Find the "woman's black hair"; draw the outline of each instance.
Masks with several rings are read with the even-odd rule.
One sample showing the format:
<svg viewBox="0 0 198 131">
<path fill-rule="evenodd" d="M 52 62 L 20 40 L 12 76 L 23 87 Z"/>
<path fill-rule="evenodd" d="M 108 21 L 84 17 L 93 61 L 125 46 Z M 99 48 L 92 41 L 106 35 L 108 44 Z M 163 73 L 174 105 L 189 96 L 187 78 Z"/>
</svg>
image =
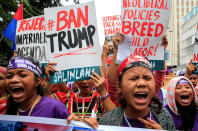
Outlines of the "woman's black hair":
<svg viewBox="0 0 198 131">
<path fill-rule="evenodd" d="M 9 96 L 7 101 L 6 112 L 5 114 L 12 115 L 16 115 L 19 107 L 21 105 L 18 103 L 14 102 L 12 97 L 10 96 Z M 44 73 L 44 71 L 42 67 L 42 66 L 39 61 L 29 56 L 16 56 L 12 58 L 19 59 L 25 59 L 30 61 L 34 63 L 34 64 L 39 66 L 43 73 Z M 48 96 L 47 90 L 40 85 L 42 84 L 39 84 L 36 91 L 38 95 L 39 94 L 41 96 Z M 39 77 L 38 75 L 34 73 L 34 79 L 35 83 L 37 82 Z"/>
<path fill-rule="evenodd" d="M 176 103 L 178 111 L 178 113 L 179 113 L 182 120 L 183 121 L 182 126 L 182 130 L 187 131 L 192 130 L 195 120 L 198 109 L 198 105 L 196 104 L 194 100 L 193 100 L 189 106 L 184 106 L 180 105 L 177 101 Z"/>
</svg>

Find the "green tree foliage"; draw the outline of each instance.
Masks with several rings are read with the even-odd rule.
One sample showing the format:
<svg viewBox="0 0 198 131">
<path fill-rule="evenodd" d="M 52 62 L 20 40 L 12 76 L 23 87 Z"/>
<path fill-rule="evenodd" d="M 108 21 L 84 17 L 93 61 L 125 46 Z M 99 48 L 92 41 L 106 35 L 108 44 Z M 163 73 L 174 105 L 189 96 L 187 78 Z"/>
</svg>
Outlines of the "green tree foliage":
<svg viewBox="0 0 198 131">
<path fill-rule="evenodd" d="M 45 8 L 60 6 L 61 6 L 60 1 L 61 0 L 0 0 L 0 65 L 6 65 L 8 60 L 13 56 L 13 52 L 11 46 L 12 48 L 12 43 L 5 37 L 2 38 L 3 34 L 2 34 L 5 29 L 11 20 L 13 16 L 17 10 L 21 2 L 23 1 L 24 4 L 23 9 L 23 15 L 24 19 L 27 18 L 33 17 L 34 16 L 43 15 L 44 9 Z"/>
</svg>

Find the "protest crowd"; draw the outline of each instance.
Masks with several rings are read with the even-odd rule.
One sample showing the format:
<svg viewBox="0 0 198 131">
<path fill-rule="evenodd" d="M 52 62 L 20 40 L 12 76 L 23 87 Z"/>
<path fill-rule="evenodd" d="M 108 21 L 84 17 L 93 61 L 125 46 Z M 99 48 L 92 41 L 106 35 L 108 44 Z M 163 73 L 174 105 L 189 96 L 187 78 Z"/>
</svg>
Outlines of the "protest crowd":
<svg viewBox="0 0 198 131">
<path fill-rule="evenodd" d="M 197 70 L 195 66 L 189 58 L 189 65 L 186 65 L 186 71 L 182 74 L 176 75 L 172 68 L 167 67 L 164 53 L 169 43 L 165 34 L 161 37 L 159 45 L 163 47 L 163 65 L 159 68 L 162 70 L 153 70 L 152 65 L 146 56 L 136 54 L 130 55 L 118 64 L 116 61 L 119 55 L 119 45 L 128 39 L 126 34 L 121 31 L 113 34 L 112 40 L 112 44 L 109 44 L 109 38 L 104 41 L 101 59 L 93 60 L 103 64 L 99 68 L 99 72 L 95 71 L 91 72 L 87 79 L 81 80 L 52 83 L 50 78 L 56 75 L 57 70 L 56 67 L 59 63 L 51 61 L 44 65 L 37 59 L 27 55 L 23 55 L 15 51 L 14 55 L 9 61 L 6 67 L 0 66 L 0 114 L 5 115 L 27 116 L 53 118 L 60 119 L 65 119 L 68 124 L 73 120 L 87 123 L 95 129 L 100 125 L 142 128 L 164 130 L 175 130 L 194 131 L 198 130 L 198 102 L 197 98 L 198 84 L 198 78 L 194 71 Z M 79 35 L 75 35 L 77 31 L 67 32 L 69 36 L 74 35 L 76 36 L 75 39 L 79 39 L 75 46 L 69 43 L 71 49 L 82 45 L 82 41 L 89 38 L 93 43 L 94 39 L 95 26 L 90 29 L 87 22 L 88 29 L 82 29 L 82 32 L 78 31 Z M 62 38 L 56 39 L 61 43 L 59 46 L 60 51 L 66 46 L 66 42 L 61 40 L 65 34 L 55 35 Z M 55 48 L 56 38 L 52 34 L 47 36 L 53 44 L 53 51 Z M 107 64 L 107 60 L 110 50 L 112 53 L 111 62 Z M 87 47 L 94 46 L 91 42 L 86 41 Z M 63 66 L 66 66 L 72 59 L 66 61 Z M 81 35 L 81 39 L 76 37 Z M 86 35 L 82 33 L 88 32 Z M 156 30 L 160 28 L 159 26 Z"/>
</svg>

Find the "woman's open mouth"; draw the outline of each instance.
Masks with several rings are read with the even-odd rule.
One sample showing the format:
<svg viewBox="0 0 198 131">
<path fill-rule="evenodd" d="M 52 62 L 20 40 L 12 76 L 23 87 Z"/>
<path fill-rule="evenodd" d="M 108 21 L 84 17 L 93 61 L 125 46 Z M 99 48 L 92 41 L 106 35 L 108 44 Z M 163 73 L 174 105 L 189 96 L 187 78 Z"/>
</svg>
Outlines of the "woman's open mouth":
<svg viewBox="0 0 198 131">
<path fill-rule="evenodd" d="M 189 94 L 182 94 L 180 97 L 182 103 L 186 104 L 189 103 L 190 99 L 190 98 Z"/>
<path fill-rule="evenodd" d="M 146 103 L 146 99 L 148 95 L 146 92 L 138 92 L 140 93 L 135 93 L 134 97 L 135 95 L 135 99 L 136 103 L 141 104 L 142 104 Z"/>
<path fill-rule="evenodd" d="M 11 93 L 12 97 L 17 99 L 18 98 L 22 97 L 24 94 L 24 88 L 20 87 L 12 87 L 11 89 Z"/>
</svg>

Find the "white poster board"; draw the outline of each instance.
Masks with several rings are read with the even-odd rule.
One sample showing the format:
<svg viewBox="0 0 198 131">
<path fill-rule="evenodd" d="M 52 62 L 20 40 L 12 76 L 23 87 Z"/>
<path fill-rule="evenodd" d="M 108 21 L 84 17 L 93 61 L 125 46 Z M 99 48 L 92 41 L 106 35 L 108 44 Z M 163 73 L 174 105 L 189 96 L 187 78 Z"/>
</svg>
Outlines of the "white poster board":
<svg viewBox="0 0 198 131">
<path fill-rule="evenodd" d="M 121 15 L 114 15 L 110 16 L 106 16 L 102 17 L 103 24 L 104 30 L 105 40 L 108 40 L 108 44 L 114 45 L 113 44 L 112 39 L 115 35 L 117 32 L 121 32 L 121 25 L 122 27 L 121 19 Z M 111 48 L 109 51 L 109 52 L 106 59 L 106 63 L 109 64 L 111 63 L 113 55 L 114 48 Z"/>
<path fill-rule="evenodd" d="M 47 62 L 46 53 L 46 40 L 45 25 L 45 21 L 44 16 L 35 16 L 37 17 L 33 17 L 26 19 L 21 20 L 17 22 L 16 39 L 16 50 L 17 50 L 19 55 L 27 55 L 37 59 L 42 63 L 46 63 Z"/>
<path fill-rule="evenodd" d="M 54 76 L 51 80 L 52 83 L 59 83 L 79 80 L 88 79 L 91 72 L 93 70 L 97 72 L 96 70 L 98 66 L 101 66 L 101 62 L 100 53 L 98 52 L 99 48 L 99 44 L 98 33 L 96 18 L 95 5 L 94 0 L 86 3 L 76 5 L 72 5 L 63 7 L 47 8 L 44 10 L 46 22 L 47 45 L 47 57 L 50 62 L 55 62 L 58 64 L 54 67 L 60 72 L 56 72 Z"/>
<path fill-rule="evenodd" d="M 163 68 L 164 52 L 164 48 L 161 44 L 162 37 L 163 37 L 168 27 L 169 20 L 170 16 L 171 4 L 171 0 L 165 0 L 161 1 L 157 0 L 150 1 L 144 0 L 134 1 L 122 0 L 122 14 L 121 12 L 122 20 L 122 33 L 128 36 L 130 40 L 130 43 L 127 39 L 127 44 L 126 41 L 125 41 L 119 45 L 120 46 L 118 47 L 123 49 L 118 51 L 117 63 L 120 64 L 124 59 L 130 55 L 139 55 L 144 56 L 148 58 L 152 64 L 152 68 L 157 69 Z"/>
<path fill-rule="evenodd" d="M 106 16 L 102 17 L 103 24 L 105 37 L 105 41 L 107 39 L 109 39 L 109 41 L 112 41 L 112 37 L 115 36 L 116 32 L 121 32 L 121 23 L 122 25 L 121 20 L 121 15 L 114 15 L 110 16 Z"/>
</svg>

